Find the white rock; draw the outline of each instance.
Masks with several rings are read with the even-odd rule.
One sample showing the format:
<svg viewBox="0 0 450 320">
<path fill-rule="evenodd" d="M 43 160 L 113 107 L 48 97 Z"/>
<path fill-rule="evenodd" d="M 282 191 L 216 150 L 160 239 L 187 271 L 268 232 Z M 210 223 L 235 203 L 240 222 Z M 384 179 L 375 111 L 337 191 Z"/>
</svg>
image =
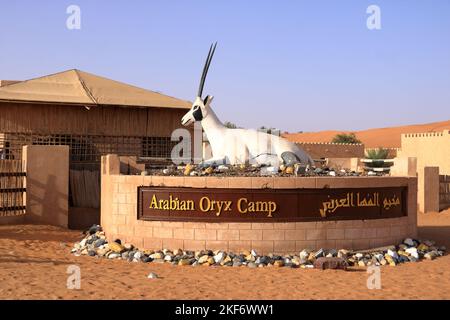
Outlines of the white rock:
<svg viewBox="0 0 450 320">
<path fill-rule="evenodd" d="M 256 257 L 257 256 L 257 252 L 255 250 L 251 250 L 251 255 Z"/>
<path fill-rule="evenodd" d="M 331 176 L 336 176 L 336 172 L 334 171 L 330 171 L 328 174 Z"/>
<path fill-rule="evenodd" d="M 163 169 L 163 174 L 169 174 L 170 172 L 170 170 L 168 169 Z"/>
<path fill-rule="evenodd" d="M 166 255 L 164 258 L 165 261 L 170 261 L 168 262 L 172 261 L 172 256 L 170 255 Z"/>
<path fill-rule="evenodd" d="M 271 166 L 267 167 L 262 167 L 260 171 L 260 174 L 263 175 L 274 175 L 278 173 L 279 167 Z"/>
<path fill-rule="evenodd" d="M 406 238 L 403 243 L 411 247 L 413 247 L 415 245 L 414 241 L 410 238 Z"/>
<path fill-rule="evenodd" d="M 222 262 L 225 257 L 225 253 L 223 252 L 219 252 L 218 254 L 213 257 L 215 262 L 218 263 Z"/>
<path fill-rule="evenodd" d="M 112 253 L 108 255 L 108 259 L 115 259 L 120 257 L 121 255 L 118 253 L 112 252 L 114 253 Z"/>
<path fill-rule="evenodd" d="M 398 257 L 398 256 L 397 252 L 390 249 L 388 249 L 387 254 L 391 256 L 392 257 L 397 259 Z"/>
<path fill-rule="evenodd" d="M 150 272 L 147 278 L 152 279 L 157 279 L 158 277 L 159 276 L 155 273 L 151 272 L 151 274 Z"/>
<path fill-rule="evenodd" d="M 220 171 L 224 171 L 229 170 L 229 167 L 225 165 L 219 165 L 217 169 Z"/>
<path fill-rule="evenodd" d="M 81 248 L 82 247 L 85 247 L 86 245 L 87 239 L 86 238 L 82 240 L 81 240 L 79 244 Z"/>
<path fill-rule="evenodd" d="M 191 173 L 190 171 L 190 176 L 196 176 L 197 174 L 197 172 L 196 171 L 192 171 Z"/>
<path fill-rule="evenodd" d="M 413 257 L 417 259 L 419 259 L 419 255 L 417 249 L 418 248 L 413 247 L 409 248 L 408 248 L 404 251 L 409 254 Z"/>
<path fill-rule="evenodd" d="M 299 254 L 301 260 L 307 260 L 308 256 L 309 258 L 309 254 L 306 250 L 302 250 Z"/>
<path fill-rule="evenodd" d="M 376 173 L 372 171 L 369 171 L 368 174 L 368 176 L 376 176 Z"/>
</svg>

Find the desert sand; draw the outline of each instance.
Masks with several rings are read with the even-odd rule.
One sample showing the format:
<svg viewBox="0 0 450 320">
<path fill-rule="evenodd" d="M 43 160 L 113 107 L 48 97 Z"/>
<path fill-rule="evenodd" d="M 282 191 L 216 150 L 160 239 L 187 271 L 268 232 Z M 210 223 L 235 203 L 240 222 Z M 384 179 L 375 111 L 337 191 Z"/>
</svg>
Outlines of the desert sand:
<svg viewBox="0 0 450 320">
<path fill-rule="evenodd" d="M 450 129 L 450 120 L 446 121 L 424 124 L 383 128 L 371 129 L 360 131 L 356 131 L 354 132 L 359 140 L 368 148 L 376 148 L 380 147 L 391 148 L 401 148 L 401 134 L 406 133 L 415 133 L 440 132 L 446 129 Z M 344 131 L 329 130 L 327 131 L 283 134 L 283 136 L 292 141 L 297 142 L 331 142 L 331 141 L 335 135 L 343 132 L 348 133 Z"/>
<path fill-rule="evenodd" d="M 169 264 L 134 263 L 118 260 L 110 260 L 84 256 L 76 257 L 69 253 L 72 243 L 82 238 L 82 233 L 49 226 L 17 225 L 15 226 L 0 226 L 0 299 L 450 299 L 450 254 L 432 261 L 402 264 L 396 267 L 381 267 L 381 289 L 368 290 L 366 283 L 368 275 L 364 268 L 356 268 L 349 271 L 327 270 L 314 270 L 279 268 L 262 268 L 256 269 L 225 267 L 211 267 L 173 266 Z M 437 241 L 440 244 L 450 247 L 450 210 L 439 213 L 419 214 L 419 236 Z M 66 289 L 67 269 L 71 264 L 81 267 L 81 289 L 77 290 Z M 148 279 L 147 275 L 151 272 L 157 273 L 160 279 Z"/>
</svg>

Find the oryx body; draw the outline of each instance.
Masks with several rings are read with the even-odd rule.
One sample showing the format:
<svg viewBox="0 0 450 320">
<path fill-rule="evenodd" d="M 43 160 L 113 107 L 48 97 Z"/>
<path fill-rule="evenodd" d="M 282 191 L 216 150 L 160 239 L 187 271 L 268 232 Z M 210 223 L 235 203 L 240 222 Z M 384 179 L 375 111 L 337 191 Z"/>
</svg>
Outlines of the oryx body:
<svg viewBox="0 0 450 320">
<path fill-rule="evenodd" d="M 186 126 L 191 124 L 196 121 L 200 121 L 203 129 L 209 141 L 213 157 L 203 162 L 209 164 L 215 163 L 220 164 L 225 163 L 234 165 L 247 163 L 254 164 L 277 165 L 282 161 L 281 154 L 287 152 L 292 152 L 301 163 L 313 165 L 313 161 L 309 155 L 293 143 L 281 137 L 251 129 L 233 129 L 225 127 L 211 108 L 212 96 L 208 96 L 204 99 L 201 98 L 206 75 L 215 49 L 215 44 L 210 49 L 205 65 L 200 83 L 198 94 L 190 110 L 182 117 L 182 124 Z"/>
</svg>

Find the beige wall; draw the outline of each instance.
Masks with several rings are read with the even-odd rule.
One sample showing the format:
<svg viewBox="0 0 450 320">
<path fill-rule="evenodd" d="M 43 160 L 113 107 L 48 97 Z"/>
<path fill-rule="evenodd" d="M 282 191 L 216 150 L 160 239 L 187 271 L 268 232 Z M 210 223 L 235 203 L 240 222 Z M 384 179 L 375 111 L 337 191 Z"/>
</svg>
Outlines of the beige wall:
<svg viewBox="0 0 450 320">
<path fill-rule="evenodd" d="M 317 249 L 321 247 L 330 248 L 364 249 L 397 243 L 404 238 L 417 236 L 417 178 L 385 177 L 355 178 L 303 178 L 267 177 L 250 178 L 236 177 L 230 178 L 208 177 L 176 177 L 119 175 L 119 159 L 110 155 L 102 158 L 102 188 L 101 223 L 109 239 L 113 240 L 117 238 L 145 249 L 178 248 L 194 250 L 205 249 L 217 249 L 233 251 L 254 249 L 261 253 L 286 253 L 298 251 L 305 248 Z M 408 186 L 408 216 L 399 218 L 371 220 L 357 220 L 314 222 L 268 223 L 223 223 L 144 221 L 137 219 L 137 187 L 142 185 L 199 187 L 204 188 L 216 188 L 220 187 L 237 188 L 261 188 L 267 186 L 273 188 L 329 188 L 395 186 Z"/>
<path fill-rule="evenodd" d="M 46 224 L 64 227 L 68 227 L 68 185 L 69 163 L 69 146 L 48 146 L 32 145 L 23 147 L 23 167 L 27 173 L 26 182 L 26 209 L 25 222 L 30 223 Z"/>
<path fill-rule="evenodd" d="M 418 188 L 418 192 L 419 210 L 423 212 L 433 211 L 437 211 L 439 207 L 435 205 L 435 199 L 439 197 L 439 188 L 427 188 L 424 184 L 435 185 L 439 183 L 437 177 L 437 182 L 431 183 L 432 176 L 436 176 L 430 171 L 426 180 L 424 175 L 425 167 L 437 167 L 440 174 L 450 175 L 450 130 L 445 130 L 442 132 L 416 133 L 412 134 L 402 134 L 401 139 L 401 148 L 398 152 L 398 156 L 402 158 L 413 157 L 417 158 Z M 432 171 L 437 169 L 428 169 Z M 428 205 L 426 203 L 428 199 Z"/>
<path fill-rule="evenodd" d="M 364 144 L 347 144 L 325 143 L 313 143 L 301 142 L 296 144 L 309 154 L 313 159 L 330 158 L 364 158 Z"/>
<path fill-rule="evenodd" d="M 401 139 L 401 148 L 398 152 L 398 157 L 417 157 L 417 168 L 419 172 L 426 166 L 432 166 L 439 167 L 440 173 L 450 175 L 450 130 L 445 130 L 442 132 L 420 133 L 412 134 L 402 134 Z"/>
</svg>

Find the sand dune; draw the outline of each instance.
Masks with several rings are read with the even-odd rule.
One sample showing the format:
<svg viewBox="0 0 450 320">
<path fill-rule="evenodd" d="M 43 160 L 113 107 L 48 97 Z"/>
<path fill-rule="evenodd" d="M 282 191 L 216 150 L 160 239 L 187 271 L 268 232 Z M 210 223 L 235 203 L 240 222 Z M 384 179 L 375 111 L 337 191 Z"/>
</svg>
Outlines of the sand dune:
<svg viewBox="0 0 450 320">
<path fill-rule="evenodd" d="M 450 120 L 446 121 L 424 124 L 371 129 L 360 131 L 355 131 L 356 136 L 364 143 L 366 147 L 371 148 L 383 147 L 388 148 L 399 148 L 401 145 L 401 133 L 414 133 L 437 132 L 441 131 L 445 129 L 450 129 Z M 282 135 L 292 141 L 299 142 L 330 142 L 336 134 L 344 132 L 343 131 L 330 130 L 326 131 L 313 132 L 299 133 L 293 133 Z"/>
</svg>

